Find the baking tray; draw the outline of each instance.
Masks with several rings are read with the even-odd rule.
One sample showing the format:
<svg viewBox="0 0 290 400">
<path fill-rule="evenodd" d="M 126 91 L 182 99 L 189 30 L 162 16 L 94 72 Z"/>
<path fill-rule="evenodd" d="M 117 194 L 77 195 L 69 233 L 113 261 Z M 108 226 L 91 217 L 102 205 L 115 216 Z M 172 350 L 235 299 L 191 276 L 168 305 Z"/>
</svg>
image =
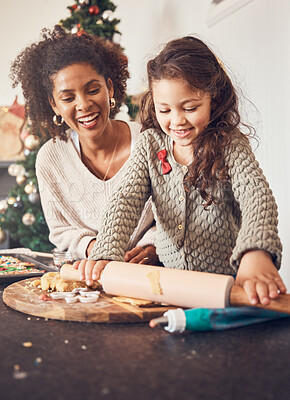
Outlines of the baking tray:
<svg viewBox="0 0 290 400">
<path fill-rule="evenodd" d="M 29 262 L 34 264 L 36 269 L 43 270 L 46 272 L 58 272 L 60 268 L 54 266 L 52 257 L 37 255 L 29 255 L 18 253 L 3 253 L 2 254 L 0 250 L 0 255 L 14 257 L 18 259 L 23 262 Z M 40 271 L 38 272 L 20 274 L 0 275 L 0 283 L 12 282 L 33 277 L 41 276 L 45 273 Z"/>
</svg>

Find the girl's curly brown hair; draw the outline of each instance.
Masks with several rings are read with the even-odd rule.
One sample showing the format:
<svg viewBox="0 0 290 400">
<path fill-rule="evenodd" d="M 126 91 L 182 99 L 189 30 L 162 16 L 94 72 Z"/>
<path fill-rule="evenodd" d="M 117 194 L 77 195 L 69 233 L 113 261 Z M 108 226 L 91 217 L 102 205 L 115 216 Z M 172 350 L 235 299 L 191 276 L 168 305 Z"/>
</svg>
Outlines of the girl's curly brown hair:
<svg viewBox="0 0 290 400">
<path fill-rule="evenodd" d="M 52 137 L 58 136 L 63 140 L 67 140 L 66 130 L 69 128 L 65 123 L 61 126 L 56 126 L 53 122 L 54 113 L 49 102 L 52 98 L 53 86 L 52 76 L 68 66 L 77 63 L 86 63 L 91 65 L 96 71 L 96 72 L 104 77 L 106 81 L 110 78 L 113 83 L 116 106 L 111 112 L 112 118 L 118 112 L 120 105 L 124 102 L 126 94 L 126 83 L 129 76 L 128 67 L 128 61 L 119 45 L 105 39 L 84 34 L 80 36 L 67 33 L 60 25 L 56 25 L 53 30 L 43 29 L 41 33 L 41 40 L 37 43 L 33 44 L 20 53 L 11 66 L 10 76 L 13 82 L 13 87 L 21 85 L 25 102 L 26 116 L 30 118 L 31 124 L 31 133 L 37 135 L 46 128 Z"/>
<path fill-rule="evenodd" d="M 236 128 L 241 124 L 238 106 L 238 100 L 236 92 L 229 77 L 215 55 L 204 42 L 197 38 L 188 36 L 170 41 L 159 54 L 147 63 L 147 71 L 149 86 L 149 91 L 145 93 L 141 101 L 140 120 L 142 124 L 142 130 L 153 128 L 158 132 L 163 133 L 156 117 L 152 91 L 152 82 L 164 79 L 179 79 L 189 85 L 194 91 L 199 90 L 209 93 L 211 97 L 211 116 L 209 124 L 195 139 L 193 143 L 193 162 L 190 169 L 190 175 L 186 180 L 186 185 L 194 185 L 199 191 L 205 202 L 204 206 L 207 207 L 212 204 L 217 204 L 214 194 L 218 185 L 224 185 L 228 180 L 227 168 L 224 163 L 224 150 L 230 144 Z M 255 129 L 242 123 L 248 130 L 248 135 Z"/>
</svg>

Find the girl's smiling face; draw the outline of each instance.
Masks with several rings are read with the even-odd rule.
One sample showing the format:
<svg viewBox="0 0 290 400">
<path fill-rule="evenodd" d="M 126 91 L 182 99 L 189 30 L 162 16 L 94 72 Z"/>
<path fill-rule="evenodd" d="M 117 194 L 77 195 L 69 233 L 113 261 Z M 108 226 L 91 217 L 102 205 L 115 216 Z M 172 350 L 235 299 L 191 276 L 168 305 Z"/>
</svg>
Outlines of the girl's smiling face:
<svg viewBox="0 0 290 400">
<path fill-rule="evenodd" d="M 53 109 L 56 114 L 60 114 L 63 118 L 67 125 L 76 131 L 80 137 L 91 137 L 100 136 L 106 128 L 110 112 L 110 99 L 114 93 L 111 80 L 109 80 L 107 85 L 104 77 L 96 72 L 96 70 L 89 64 L 81 63 L 79 64 L 73 64 L 61 70 L 52 77 L 53 87 L 53 98 L 50 102 Z"/>
<path fill-rule="evenodd" d="M 187 83 L 182 80 L 176 79 L 163 79 L 152 82 L 152 88 L 153 98 L 157 120 L 162 130 L 174 140 L 175 146 L 188 147 L 192 148 L 192 144 L 195 138 L 203 131 L 210 121 L 211 107 L 211 99 L 209 94 L 201 91 L 194 91 Z"/>
</svg>

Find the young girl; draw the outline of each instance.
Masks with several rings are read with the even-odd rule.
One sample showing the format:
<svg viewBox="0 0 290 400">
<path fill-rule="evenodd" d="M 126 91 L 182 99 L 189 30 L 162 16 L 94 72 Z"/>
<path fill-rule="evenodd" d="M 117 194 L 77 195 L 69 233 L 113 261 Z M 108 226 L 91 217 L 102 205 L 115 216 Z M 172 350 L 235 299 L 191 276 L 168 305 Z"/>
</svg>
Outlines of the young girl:
<svg viewBox="0 0 290 400">
<path fill-rule="evenodd" d="M 109 260 L 122 261 L 130 235 L 136 225 L 145 202 L 152 194 L 153 210 L 157 225 L 157 254 L 165 267 L 237 275 L 235 283 L 243 287 L 253 305 L 259 302 L 266 305 L 280 293 L 286 293 L 286 288 L 278 273 L 281 261 L 281 245 L 277 232 L 277 207 L 272 193 L 251 149 L 247 135 L 239 130 L 240 120 L 237 96 L 229 77 L 212 51 L 201 41 L 194 37 L 185 37 L 168 43 L 158 56 L 150 61 L 147 66 L 149 90 L 143 100 L 141 111 L 143 132 L 132 155 L 127 173 L 120 188 L 108 204 L 103 225 L 89 259 L 77 262 L 74 267 L 79 269 L 81 278 L 89 284 L 98 277 Z"/>
</svg>

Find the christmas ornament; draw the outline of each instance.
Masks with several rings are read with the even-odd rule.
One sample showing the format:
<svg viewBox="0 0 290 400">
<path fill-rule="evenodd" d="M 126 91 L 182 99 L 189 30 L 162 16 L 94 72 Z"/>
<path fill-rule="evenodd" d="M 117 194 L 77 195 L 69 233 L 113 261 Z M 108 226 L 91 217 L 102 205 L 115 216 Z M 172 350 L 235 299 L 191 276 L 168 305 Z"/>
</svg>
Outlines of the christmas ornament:
<svg viewBox="0 0 290 400">
<path fill-rule="evenodd" d="M 10 176 L 24 175 L 25 173 L 25 169 L 23 165 L 17 164 L 10 164 L 8 168 L 8 172 Z"/>
<path fill-rule="evenodd" d="M 98 6 L 94 5 L 95 6 L 90 6 L 89 9 L 89 13 L 92 15 L 96 15 L 98 14 L 100 10 Z"/>
<path fill-rule="evenodd" d="M 117 32 L 115 33 L 114 34 L 112 40 L 114 43 L 120 44 L 121 42 L 121 34 Z"/>
<path fill-rule="evenodd" d="M 5 231 L 3 231 L 0 227 L 0 243 L 4 243 L 6 239 L 6 235 Z"/>
<path fill-rule="evenodd" d="M 15 203 L 16 199 L 16 198 L 12 196 L 8 198 L 7 201 L 8 205 L 13 205 Z"/>
<path fill-rule="evenodd" d="M 119 112 L 116 114 L 115 118 L 120 119 L 120 120 L 129 122 L 130 121 L 130 117 L 128 112 L 129 110 L 128 106 L 124 104 L 120 107 L 120 108 Z"/>
<path fill-rule="evenodd" d="M 29 226 L 33 225 L 34 224 L 36 220 L 35 216 L 31 213 L 25 213 L 22 218 L 22 221 L 24 225 Z"/>
<path fill-rule="evenodd" d="M 22 141 L 23 143 L 27 137 L 28 136 L 30 135 L 30 131 L 29 130 L 24 128 L 21 132 L 20 134 L 20 138 Z"/>
<path fill-rule="evenodd" d="M 0 213 L 3 213 L 7 210 L 8 206 L 7 200 L 3 199 L 4 200 L 0 200 Z"/>
<path fill-rule="evenodd" d="M 74 34 L 78 32 L 78 29 L 76 25 L 71 29 L 71 33 Z"/>
<path fill-rule="evenodd" d="M 88 5 L 90 1 L 91 0 L 79 0 L 79 4 L 82 5 Z"/>
<path fill-rule="evenodd" d="M 40 199 L 39 193 L 35 190 L 33 192 L 28 195 L 28 198 L 31 203 L 34 204 L 38 203 Z"/>
<path fill-rule="evenodd" d="M 30 152 L 30 150 L 29 149 L 25 148 L 23 152 L 26 158 L 29 154 Z"/>
<path fill-rule="evenodd" d="M 18 165 L 18 171 L 17 176 L 20 175 L 25 175 L 26 173 L 25 167 L 22 165 Z"/>
<path fill-rule="evenodd" d="M 11 164 L 10 166 L 9 164 L 8 170 L 8 174 L 11 176 L 17 176 L 18 172 L 17 174 L 18 170 L 17 172 L 17 164 Z"/>
<path fill-rule="evenodd" d="M 17 184 L 21 185 L 22 184 L 26 181 L 26 179 L 25 175 L 18 175 L 16 178 L 16 180 Z"/>
<path fill-rule="evenodd" d="M 103 23 L 104 22 L 100 19 L 99 18 L 96 22 L 97 25 L 102 25 Z"/>
<path fill-rule="evenodd" d="M 79 36 L 86 34 L 85 30 L 81 29 L 80 29 L 77 34 Z"/>
<path fill-rule="evenodd" d="M 32 150 L 36 149 L 39 146 L 40 142 L 39 138 L 38 137 L 31 134 L 29 135 L 28 135 L 24 141 L 24 144 L 27 149 Z"/>
<path fill-rule="evenodd" d="M 21 197 L 17 197 L 15 202 L 13 203 L 13 207 L 16 209 L 21 209 L 23 206 L 23 204 L 20 198 Z"/>
<path fill-rule="evenodd" d="M 104 11 L 103 15 L 102 15 L 105 20 L 111 21 L 113 18 L 113 11 L 109 10 L 105 10 L 107 11 Z"/>
<path fill-rule="evenodd" d="M 32 193 L 35 188 L 34 187 L 33 182 L 29 182 L 24 188 L 25 193 L 28 194 Z"/>
</svg>

